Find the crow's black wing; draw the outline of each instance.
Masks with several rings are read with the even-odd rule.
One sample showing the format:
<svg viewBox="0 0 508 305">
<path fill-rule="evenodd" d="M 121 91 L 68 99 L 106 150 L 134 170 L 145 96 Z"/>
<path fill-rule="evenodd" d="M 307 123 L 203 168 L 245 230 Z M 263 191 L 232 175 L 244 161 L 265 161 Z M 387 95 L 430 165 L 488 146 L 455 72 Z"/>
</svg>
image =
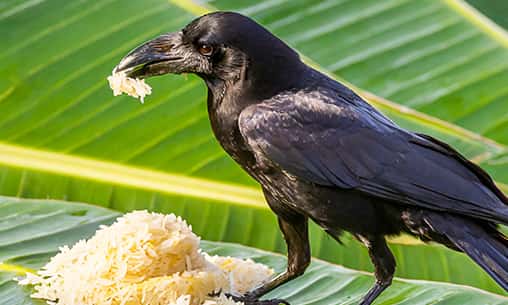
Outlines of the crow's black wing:
<svg viewBox="0 0 508 305">
<path fill-rule="evenodd" d="M 415 206 L 436 210 L 447 211 L 504 223 L 508 223 L 508 211 L 507 200 L 484 171 L 464 158 L 449 146 L 430 137 L 411 133 L 402 129 L 365 103 L 338 101 L 328 94 L 310 93 L 280 96 L 257 105 L 250 106 L 241 113 L 239 120 L 240 131 L 259 162 L 271 162 L 289 174 L 316 184 L 359 190 L 375 196 Z"/>
</svg>

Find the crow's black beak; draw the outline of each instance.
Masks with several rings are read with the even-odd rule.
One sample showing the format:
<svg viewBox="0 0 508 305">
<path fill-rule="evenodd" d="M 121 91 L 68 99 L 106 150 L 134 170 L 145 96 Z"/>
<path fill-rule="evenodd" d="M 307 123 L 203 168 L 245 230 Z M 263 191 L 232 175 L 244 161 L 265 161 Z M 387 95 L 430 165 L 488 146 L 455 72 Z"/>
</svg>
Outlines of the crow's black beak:
<svg viewBox="0 0 508 305">
<path fill-rule="evenodd" d="M 113 73 L 123 72 L 129 77 L 142 78 L 180 71 L 183 59 L 183 55 L 180 49 L 182 42 L 181 32 L 164 34 L 139 46 L 127 54 L 114 69 Z"/>
</svg>

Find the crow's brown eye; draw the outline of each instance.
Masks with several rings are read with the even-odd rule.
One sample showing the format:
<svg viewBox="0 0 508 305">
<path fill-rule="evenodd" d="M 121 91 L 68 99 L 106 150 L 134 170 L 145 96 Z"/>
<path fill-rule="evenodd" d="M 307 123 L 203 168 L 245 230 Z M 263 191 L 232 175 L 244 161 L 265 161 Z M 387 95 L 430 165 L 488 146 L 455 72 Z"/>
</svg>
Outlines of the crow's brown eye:
<svg viewBox="0 0 508 305">
<path fill-rule="evenodd" d="M 208 56 L 212 55 L 213 49 L 211 46 L 204 44 L 200 46 L 198 50 L 200 54 L 205 55 L 203 56 Z"/>
</svg>

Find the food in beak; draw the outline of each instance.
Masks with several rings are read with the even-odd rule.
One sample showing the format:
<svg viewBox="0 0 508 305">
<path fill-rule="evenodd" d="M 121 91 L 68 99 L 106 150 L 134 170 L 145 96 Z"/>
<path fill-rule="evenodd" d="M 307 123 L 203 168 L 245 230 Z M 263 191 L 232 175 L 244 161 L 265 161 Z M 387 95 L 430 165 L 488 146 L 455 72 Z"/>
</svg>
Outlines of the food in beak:
<svg viewBox="0 0 508 305">
<path fill-rule="evenodd" d="M 125 93 L 135 98 L 139 98 L 142 104 L 144 102 L 144 97 L 151 94 L 151 87 L 145 83 L 145 80 L 134 78 L 127 77 L 124 72 L 116 72 L 113 69 L 112 75 L 107 78 L 110 86 L 113 91 L 114 97 Z"/>
</svg>

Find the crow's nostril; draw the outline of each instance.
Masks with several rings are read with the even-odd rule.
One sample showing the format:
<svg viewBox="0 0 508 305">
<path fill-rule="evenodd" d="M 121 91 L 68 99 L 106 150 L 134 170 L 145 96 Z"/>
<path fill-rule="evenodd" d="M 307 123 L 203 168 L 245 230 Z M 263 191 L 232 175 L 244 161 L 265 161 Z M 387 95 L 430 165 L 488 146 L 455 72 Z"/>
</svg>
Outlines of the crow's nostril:
<svg viewBox="0 0 508 305">
<path fill-rule="evenodd" d="M 169 51 L 174 48 L 175 44 L 171 43 L 169 44 L 165 41 L 154 41 L 151 43 L 151 47 L 156 51 L 161 52 L 165 52 Z"/>
<path fill-rule="evenodd" d="M 172 45 L 169 46 L 165 44 L 159 42 L 152 44 L 152 48 L 157 51 L 165 51 L 171 49 Z"/>
</svg>

